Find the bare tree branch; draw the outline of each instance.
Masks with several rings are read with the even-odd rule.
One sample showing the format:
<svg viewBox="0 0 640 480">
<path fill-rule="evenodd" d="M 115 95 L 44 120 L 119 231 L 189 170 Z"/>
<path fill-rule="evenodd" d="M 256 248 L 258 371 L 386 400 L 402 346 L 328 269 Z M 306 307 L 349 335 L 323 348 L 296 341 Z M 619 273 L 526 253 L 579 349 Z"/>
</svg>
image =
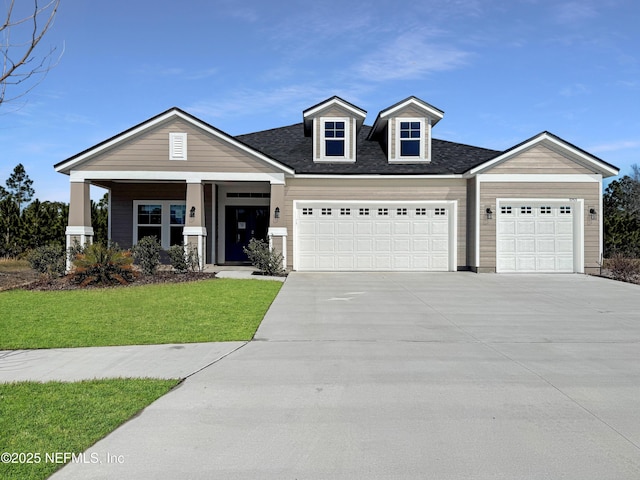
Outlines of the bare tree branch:
<svg viewBox="0 0 640 480">
<path fill-rule="evenodd" d="M 16 0 L 10 0 L 4 17 L 4 21 L 0 28 L 0 56 L 2 56 L 2 72 L 0 76 L 0 104 L 24 96 L 43 80 L 46 75 L 57 63 L 60 57 L 54 59 L 55 47 L 50 48 L 48 52 L 38 58 L 36 54 L 36 48 L 52 26 L 58 9 L 60 0 L 51 0 L 41 7 L 38 0 L 34 0 L 33 8 L 28 13 L 16 12 Z M 23 84 L 24 89 L 15 94 L 11 98 L 7 97 L 7 89 L 9 85 L 13 87 Z"/>
</svg>

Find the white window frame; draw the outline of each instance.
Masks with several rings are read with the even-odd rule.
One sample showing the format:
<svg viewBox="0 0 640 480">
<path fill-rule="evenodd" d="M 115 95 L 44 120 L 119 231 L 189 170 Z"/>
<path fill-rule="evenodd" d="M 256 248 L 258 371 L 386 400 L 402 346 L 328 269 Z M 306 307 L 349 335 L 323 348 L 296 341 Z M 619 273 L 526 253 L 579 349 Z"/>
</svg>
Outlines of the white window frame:
<svg viewBox="0 0 640 480">
<path fill-rule="evenodd" d="M 169 132 L 169 160 L 187 161 L 187 155 L 187 133 L 181 132 Z"/>
<path fill-rule="evenodd" d="M 395 155 L 390 157 L 390 163 L 397 162 L 401 163 L 422 162 L 426 162 L 430 161 L 431 151 L 431 125 L 429 119 L 424 117 L 398 117 L 393 120 L 395 136 L 395 142 L 393 143 L 395 150 Z M 401 156 L 400 124 L 405 122 L 416 122 L 420 123 L 421 136 L 420 137 L 420 147 L 419 156 Z M 391 139 L 389 139 L 389 146 L 392 144 Z M 391 135 L 391 128 L 389 128 L 389 135 Z"/>
<path fill-rule="evenodd" d="M 178 200 L 133 200 L 133 245 L 137 244 L 138 240 L 138 205 L 161 205 L 161 234 L 162 240 L 161 245 L 163 249 L 168 249 L 170 246 L 170 231 L 171 227 L 170 220 L 170 205 L 184 205 L 186 208 L 186 201 Z M 190 212 L 185 211 L 185 225 L 186 223 L 186 219 Z"/>
<path fill-rule="evenodd" d="M 355 133 L 351 123 L 351 118 L 347 117 L 322 117 L 318 119 L 314 119 L 314 122 L 319 120 L 319 135 L 320 139 L 319 146 L 320 147 L 319 156 L 314 154 L 315 161 L 326 162 L 354 162 L 356 158 L 352 158 L 350 154 L 351 150 L 351 145 L 355 145 Z M 325 137 L 325 124 L 328 122 L 344 122 L 345 127 L 344 146 L 344 156 L 326 156 L 326 140 L 333 140 Z M 317 142 L 314 142 L 314 149 L 316 148 Z"/>
</svg>

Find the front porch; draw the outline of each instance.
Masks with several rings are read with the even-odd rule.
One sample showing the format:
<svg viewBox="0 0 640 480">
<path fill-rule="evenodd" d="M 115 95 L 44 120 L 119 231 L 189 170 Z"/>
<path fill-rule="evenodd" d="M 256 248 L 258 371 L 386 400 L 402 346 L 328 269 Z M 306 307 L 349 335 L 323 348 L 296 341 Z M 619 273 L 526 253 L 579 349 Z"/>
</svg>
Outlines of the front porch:
<svg viewBox="0 0 640 480">
<path fill-rule="evenodd" d="M 157 181 L 90 178 L 74 179 L 72 173 L 69 223 L 66 234 L 68 247 L 77 243 L 83 245 L 93 241 L 93 229 L 91 224 L 90 185 L 95 185 L 109 190 L 109 215 L 108 238 L 124 248 L 131 248 L 140 239 L 149 235 L 156 236 L 164 250 L 175 244 L 191 245 L 198 253 L 201 267 L 210 266 L 239 266 L 249 264 L 243 249 L 252 237 L 267 240 L 276 251 L 283 254 L 286 267 L 286 240 L 287 232 L 282 218 L 284 207 L 284 177 L 269 175 L 259 179 L 251 178 L 242 181 L 223 179 L 187 179 L 180 181 L 161 179 Z"/>
</svg>

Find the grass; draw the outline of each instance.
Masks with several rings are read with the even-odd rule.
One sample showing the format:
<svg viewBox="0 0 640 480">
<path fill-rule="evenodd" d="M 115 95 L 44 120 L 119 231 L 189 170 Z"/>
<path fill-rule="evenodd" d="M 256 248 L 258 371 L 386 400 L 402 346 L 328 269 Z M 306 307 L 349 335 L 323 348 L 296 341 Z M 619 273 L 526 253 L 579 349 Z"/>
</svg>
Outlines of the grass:
<svg viewBox="0 0 640 480">
<path fill-rule="evenodd" d="M 23 479 L 42 479 L 46 478 L 71 459 L 69 454 L 79 454 L 175 386 L 179 380 L 123 379 L 95 380 L 72 383 L 54 382 L 41 383 L 27 382 L 0 384 L 0 452 L 28 453 L 30 457 L 15 458 L 19 463 L 0 462 L 0 478 Z M 91 462 L 92 458 L 87 454 L 86 460 Z M 113 452 L 120 455 L 127 452 Z M 98 458 L 104 462 L 106 458 Z M 25 463 L 29 460 L 34 463 Z"/>
<path fill-rule="evenodd" d="M 12 272 L 28 270 L 31 268 L 28 261 L 23 259 L 19 260 L 18 259 L 14 259 L 0 258 L 0 272 L 4 273 L 7 272 Z"/>
<path fill-rule="evenodd" d="M 282 282 L 226 279 L 177 284 L 160 284 L 123 288 L 58 291 L 35 291 L 15 290 L 0 292 L 0 349 L 21 349 L 177 343 L 250 340 L 280 288 Z"/>
</svg>

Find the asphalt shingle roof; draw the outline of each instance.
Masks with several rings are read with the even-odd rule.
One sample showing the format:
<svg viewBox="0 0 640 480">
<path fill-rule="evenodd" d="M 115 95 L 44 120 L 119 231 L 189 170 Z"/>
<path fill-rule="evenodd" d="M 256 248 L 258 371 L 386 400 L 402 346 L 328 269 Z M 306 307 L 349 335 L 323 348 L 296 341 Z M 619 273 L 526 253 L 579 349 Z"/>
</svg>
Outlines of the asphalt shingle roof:
<svg viewBox="0 0 640 480">
<path fill-rule="evenodd" d="M 236 139 L 290 167 L 298 174 L 374 174 L 394 175 L 429 174 L 436 175 L 461 174 L 497 156 L 502 152 L 432 138 L 432 159 L 430 163 L 410 164 L 389 163 L 381 145 L 377 141 L 367 140 L 372 127 L 364 125 L 357 135 L 356 163 L 314 163 L 313 158 L 312 137 L 305 137 L 303 123 L 237 136 Z"/>
</svg>

